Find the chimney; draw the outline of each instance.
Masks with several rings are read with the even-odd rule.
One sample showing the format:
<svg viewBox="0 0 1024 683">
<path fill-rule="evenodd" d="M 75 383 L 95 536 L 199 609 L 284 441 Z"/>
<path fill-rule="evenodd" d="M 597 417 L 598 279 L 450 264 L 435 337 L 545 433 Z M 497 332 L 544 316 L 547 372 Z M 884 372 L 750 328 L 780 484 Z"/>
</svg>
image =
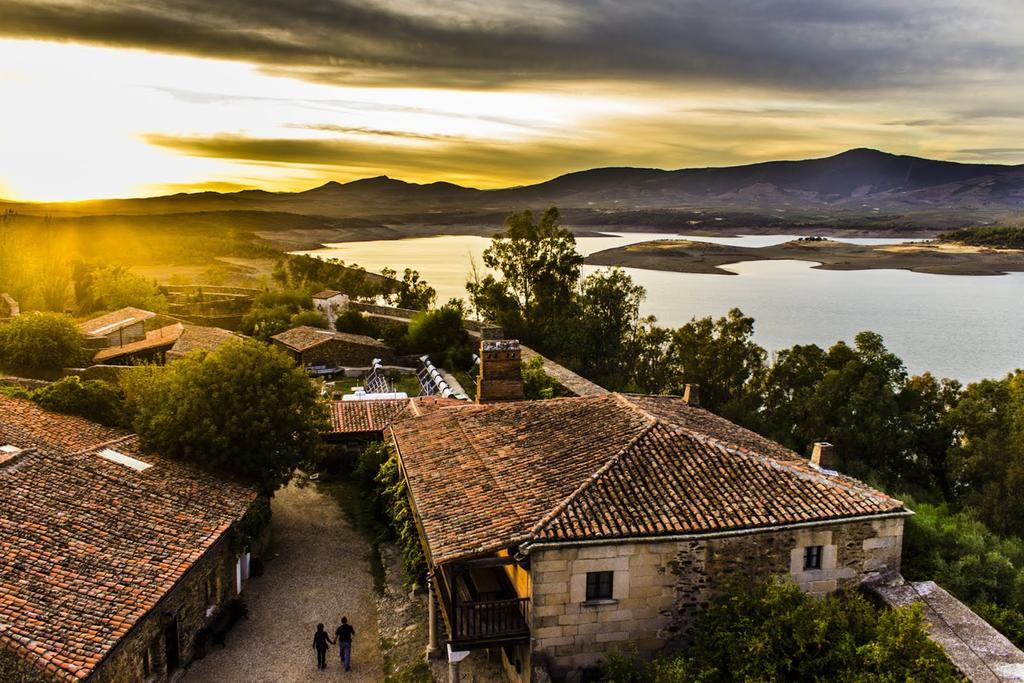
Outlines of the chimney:
<svg viewBox="0 0 1024 683">
<path fill-rule="evenodd" d="M 477 403 L 486 403 L 523 400 L 524 394 L 521 370 L 521 348 L 518 340 L 495 340 L 483 339 L 481 343 L 479 376 L 477 384 Z"/>
<path fill-rule="evenodd" d="M 825 442 L 817 442 L 813 444 L 813 450 L 810 463 L 820 469 L 829 470 L 837 470 L 838 466 L 838 462 L 833 444 Z"/>
<path fill-rule="evenodd" d="M 690 405 L 696 407 L 700 407 L 700 399 L 699 384 L 691 384 L 687 383 L 684 388 L 683 400 Z"/>
</svg>

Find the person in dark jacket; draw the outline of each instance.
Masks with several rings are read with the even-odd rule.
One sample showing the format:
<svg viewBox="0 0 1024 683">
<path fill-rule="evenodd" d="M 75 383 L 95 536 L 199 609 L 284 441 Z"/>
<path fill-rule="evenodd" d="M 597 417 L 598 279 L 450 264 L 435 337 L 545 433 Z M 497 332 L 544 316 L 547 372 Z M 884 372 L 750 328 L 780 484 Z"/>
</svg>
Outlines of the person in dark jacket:
<svg viewBox="0 0 1024 683">
<path fill-rule="evenodd" d="M 326 655 L 328 648 L 328 644 L 334 644 L 335 641 L 331 640 L 328 634 L 324 629 L 324 624 L 320 622 L 317 626 L 316 634 L 314 634 L 313 645 L 317 655 L 317 669 L 326 669 Z"/>
<path fill-rule="evenodd" d="M 337 628 L 335 633 L 339 649 L 340 657 L 346 671 L 350 671 L 351 657 L 351 647 L 352 639 L 355 633 L 354 628 L 348 624 L 347 617 L 342 616 L 341 625 Z"/>
</svg>

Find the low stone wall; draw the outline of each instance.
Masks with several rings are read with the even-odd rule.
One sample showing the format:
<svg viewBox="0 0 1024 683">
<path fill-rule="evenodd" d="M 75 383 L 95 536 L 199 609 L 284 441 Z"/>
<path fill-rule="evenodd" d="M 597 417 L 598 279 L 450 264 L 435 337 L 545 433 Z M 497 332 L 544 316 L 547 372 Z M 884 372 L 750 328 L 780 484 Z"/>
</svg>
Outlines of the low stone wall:
<svg viewBox="0 0 1024 683">
<path fill-rule="evenodd" d="M 899 573 L 903 518 L 896 517 L 693 540 L 638 542 L 545 549 L 537 545 L 530 553 L 533 588 L 532 652 L 547 662 L 556 681 L 575 670 L 599 665 L 603 655 L 617 644 L 649 653 L 686 641 L 695 614 L 714 596 L 716 589 L 730 574 L 739 573 L 758 578 L 776 575 L 790 578 L 811 594 L 821 594 L 867 582 L 895 579 Z M 586 603 L 587 572 L 613 571 L 613 600 Z M 822 569 L 803 570 L 803 549 L 823 545 Z"/>
<path fill-rule="evenodd" d="M 874 591 L 890 606 L 923 605 L 931 639 L 939 644 L 959 671 L 974 683 L 999 683 L 1007 681 L 1024 681 L 1024 653 L 1005 637 L 965 605 L 932 581 L 873 587 Z"/>
</svg>

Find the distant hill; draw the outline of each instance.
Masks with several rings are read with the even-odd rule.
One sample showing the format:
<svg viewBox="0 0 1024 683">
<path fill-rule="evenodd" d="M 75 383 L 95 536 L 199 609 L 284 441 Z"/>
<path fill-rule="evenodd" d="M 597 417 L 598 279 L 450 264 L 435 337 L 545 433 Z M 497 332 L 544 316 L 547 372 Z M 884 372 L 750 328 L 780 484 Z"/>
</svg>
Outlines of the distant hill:
<svg viewBox="0 0 1024 683">
<path fill-rule="evenodd" d="M 19 212 L 50 215 L 145 214 L 220 211 L 265 211 L 334 218 L 369 217 L 398 217 L 421 221 L 430 220 L 430 214 L 489 214 L 554 205 L 566 210 L 602 213 L 715 210 L 789 217 L 858 216 L 936 214 L 958 215 L 966 223 L 975 222 L 978 212 L 1017 216 L 1024 210 L 1024 165 L 967 164 L 891 154 L 871 149 L 854 149 L 827 158 L 793 161 L 776 161 L 739 166 L 668 170 L 633 168 L 602 168 L 570 173 L 538 184 L 495 190 L 483 190 L 442 182 L 415 184 L 382 176 L 345 183 L 332 182 L 297 193 L 277 193 L 255 190 L 227 193 L 206 192 L 140 199 L 108 200 L 67 204 L 9 204 Z"/>
</svg>

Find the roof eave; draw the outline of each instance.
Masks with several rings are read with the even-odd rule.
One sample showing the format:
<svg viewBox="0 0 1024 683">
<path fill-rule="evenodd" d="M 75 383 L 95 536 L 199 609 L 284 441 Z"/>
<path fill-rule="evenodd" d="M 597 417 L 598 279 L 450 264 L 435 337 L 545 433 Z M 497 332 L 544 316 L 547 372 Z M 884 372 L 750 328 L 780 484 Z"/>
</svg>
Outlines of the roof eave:
<svg viewBox="0 0 1024 683">
<path fill-rule="evenodd" d="M 533 539 L 525 542 L 520 546 L 520 553 L 527 555 L 534 549 L 549 549 L 567 547 L 648 542 L 662 542 L 716 539 L 750 535 L 761 533 L 874 520 L 896 518 L 905 518 L 916 514 L 911 510 L 903 507 L 898 510 L 850 516 L 835 517 L 799 522 L 740 528 L 718 531 L 637 535 L 600 538 L 565 540 L 550 540 Z"/>
</svg>

